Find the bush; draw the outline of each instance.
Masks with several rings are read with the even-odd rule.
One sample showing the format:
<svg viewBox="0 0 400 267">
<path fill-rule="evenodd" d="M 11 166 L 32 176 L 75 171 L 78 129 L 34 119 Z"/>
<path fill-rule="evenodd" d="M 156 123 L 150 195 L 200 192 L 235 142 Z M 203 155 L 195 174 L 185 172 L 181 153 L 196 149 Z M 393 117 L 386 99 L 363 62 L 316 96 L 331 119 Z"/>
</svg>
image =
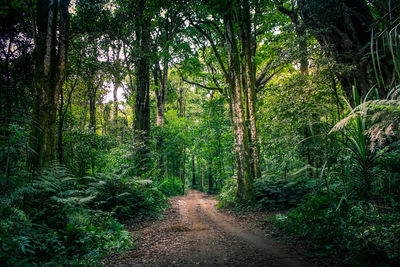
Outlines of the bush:
<svg viewBox="0 0 400 267">
<path fill-rule="evenodd" d="M 342 198 L 325 195 L 317 195 L 312 197 L 306 202 L 288 214 L 287 217 L 281 216 L 276 217 L 276 225 L 287 233 L 299 235 L 307 239 L 314 245 L 314 249 L 324 254 L 333 252 L 351 255 L 346 260 L 357 266 L 396 265 L 400 264 L 400 257 L 399 253 L 400 249 L 400 214 L 393 212 L 388 213 L 380 212 L 371 204 L 366 202 L 346 200 Z"/>
<path fill-rule="evenodd" d="M 76 176 L 83 176 L 89 173 L 93 174 L 99 172 L 101 172 L 107 169 L 109 154 L 113 146 L 115 146 L 115 141 L 109 136 L 103 136 L 88 130 L 81 130 L 76 127 L 68 128 L 68 134 L 64 134 L 64 152 L 65 164 Z"/>
<path fill-rule="evenodd" d="M 8 266 L 37 265 L 85 265 L 94 263 L 103 255 L 112 251 L 130 248 L 134 245 L 129 233 L 123 229 L 122 225 L 112 217 L 110 212 L 93 209 L 93 205 L 100 193 L 95 194 L 92 187 L 78 183 L 78 179 L 69 174 L 64 168 L 54 167 L 45 171 L 30 184 L 20 188 L 4 196 L 0 200 L 0 261 Z"/>
<path fill-rule="evenodd" d="M 158 184 L 157 186 L 160 191 L 167 196 L 174 196 L 178 195 L 182 193 L 183 184 L 181 180 L 181 179 L 173 177 L 173 178 L 164 177 Z"/>
<path fill-rule="evenodd" d="M 262 209 L 274 210 L 285 209 L 296 206 L 303 202 L 305 195 L 309 192 L 309 188 L 304 180 L 294 180 L 290 181 L 280 180 L 275 180 L 264 178 L 256 181 L 254 185 L 255 189 L 257 202 L 257 206 Z"/>
<path fill-rule="evenodd" d="M 166 206 L 166 196 L 155 186 L 151 180 L 142 180 L 131 178 L 126 178 L 113 174 L 107 173 L 109 174 L 99 174 L 97 178 L 89 177 L 83 178 L 94 182 L 89 183 L 86 190 L 94 197 L 90 200 L 90 204 L 93 208 L 112 213 L 118 220 L 125 220 L 137 216 L 149 215 L 156 214 Z"/>
<path fill-rule="evenodd" d="M 236 194 L 237 181 L 235 176 L 225 180 L 225 183 L 218 197 L 219 202 L 218 206 L 221 207 L 233 207 L 237 204 L 235 200 Z"/>
</svg>

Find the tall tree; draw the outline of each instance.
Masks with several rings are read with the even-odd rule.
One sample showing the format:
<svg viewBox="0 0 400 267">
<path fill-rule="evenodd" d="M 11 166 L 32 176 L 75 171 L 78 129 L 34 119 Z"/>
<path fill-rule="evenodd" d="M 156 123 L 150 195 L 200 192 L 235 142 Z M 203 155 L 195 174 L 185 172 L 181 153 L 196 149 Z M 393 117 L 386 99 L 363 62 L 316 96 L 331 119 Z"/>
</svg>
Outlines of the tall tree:
<svg viewBox="0 0 400 267">
<path fill-rule="evenodd" d="M 170 62 L 173 56 L 172 51 L 174 50 L 172 46 L 177 45 L 173 41 L 178 41 L 176 37 L 180 30 L 181 31 L 184 24 L 183 20 L 182 13 L 174 1 L 172 1 L 163 5 L 159 12 L 160 13 L 157 19 L 157 27 L 154 33 L 155 37 L 154 44 L 155 55 L 157 55 L 154 67 L 155 94 L 156 106 L 156 120 L 157 126 L 164 126 L 164 121 L 165 105 L 167 95 L 168 75 Z"/>
<path fill-rule="evenodd" d="M 135 15 L 135 25 L 136 27 L 135 32 L 136 38 L 135 73 L 136 82 L 135 97 L 136 97 L 135 104 L 135 112 L 134 129 L 136 133 L 136 137 L 140 142 L 144 144 L 144 149 L 138 154 L 139 165 L 142 170 L 146 170 L 146 153 L 148 153 L 148 141 L 150 133 L 150 64 L 151 42 L 150 34 L 151 28 L 150 22 L 152 18 L 151 14 L 152 14 L 149 1 L 145 0 L 134 1 Z"/>
<path fill-rule="evenodd" d="M 34 86 L 35 87 L 32 117 L 32 131 L 30 139 L 30 146 L 35 151 L 30 158 L 30 169 L 36 169 L 55 159 L 56 153 L 55 145 L 57 105 L 61 86 L 63 85 L 66 69 L 68 41 L 69 23 L 69 6 L 70 0 L 38 0 L 36 7 L 36 16 L 35 20 L 36 28 L 34 39 L 35 45 L 34 55 L 35 61 Z"/>
<path fill-rule="evenodd" d="M 255 52 L 253 36 L 251 32 L 250 3 L 248 0 L 236 0 L 231 3 L 226 2 L 220 3 L 208 3 L 207 9 L 214 11 L 212 19 L 198 17 L 191 19 L 191 23 L 206 39 L 209 43 L 213 52 L 221 72 L 227 85 L 227 92 L 218 87 L 212 89 L 218 89 L 221 93 L 225 93 L 230 103 L 234 134 L 234 140 L 236 160 L 236 172 L 238 185 L 236 197 L 238 201 L 242 201 L 254 203 L 255 197 L 253 186 L 253 180 L 260 175 L 257 145 L 255 103 L 255 67 L 253 63 L 253 56 Z M 225 47 L 221 50 L 227 52 L 223 56 L 220 49 L 217 45 L 216 41 Z M 249 127 L 247 123 L 247 118 L 251 122 Z M 202 86 L 205 88 L 211 89 L 210 87 Z M 227 58 L 227 62 L 223 59 Z"/>
</svg>

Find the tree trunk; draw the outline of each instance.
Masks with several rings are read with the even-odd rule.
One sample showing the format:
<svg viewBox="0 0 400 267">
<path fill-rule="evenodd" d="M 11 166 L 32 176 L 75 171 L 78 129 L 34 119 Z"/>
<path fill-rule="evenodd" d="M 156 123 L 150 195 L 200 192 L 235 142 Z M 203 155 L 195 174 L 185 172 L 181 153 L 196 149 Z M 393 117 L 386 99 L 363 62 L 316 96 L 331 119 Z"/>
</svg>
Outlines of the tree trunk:
<svg viewBox="0 0 400 267">
<path fill-rule="evenodd" d="M 208 191 L 212 191 L 213 189 L 213 182 L 212 167 L 212 161 L 211 159 L 209 163 L 208 178 L 208 183 L 209 181 L 208 187 Z"/>
<path fill-rule="evenodd" d="M 60 95 L 61 95 L 60 99 L 59 116 L 59 122 L 57 143 L 58 149 L 58 160 L 60 164 L 63 164 L 64 162 L 63 143 L 63 130 L 64 122 L 63 111 L 64 99 L 62 89 Z"/>
<path fill-rule="evenodd" d="M 181 88 L 179 88 L 178 91 L 179 96 L 178 99 L 178 104 L 179 112 L 178 116 L 180 117 L 184 117 L 185 115 L 185 105 L 183 92 L 185 91 Z"/>
<path fill-rule="evenodd" d="M 114 122 L 118 117 L 118 90 L 121 84 L 120 81 L 116 78 L 114 78 L 113 98 L 113 104 L 114 108 L 113 112 L 113 116 Z"/>
<path fill-rule="evenodd" d="M 156 84 L 155 96 L 156 104 L 156 120 L 157 126 L 162 127 L 163 127 L 164 123 L 165 104 L 166 100 L 167 89 L 168 79 L 168 64 L 164 62 L 162 71 L 160 67 L 158 64 L 157 71 L 159 79 L 159 83 L 158 85 Z"/>
<path fill-rule="evenodd" d="M 137 6 L 136 25 L 137 26 L 136 35 L 139 53 L 136 59 L 136 91 L 135 114 L 135 130 L 141 132 L 148 138 L 150 131 L 150 121 L 149 88 L 150 74 L 149 70 L 150 56 L 150 16 L 145 11 L 146 0 L 140 0 Z"/>
<path fill-rule="evenodd" d="M 151 18 L 147 6 L 147 0 L 141 0 L 136 3 L 136 38 L 138 53 L 135 62 L 136 90 L 135 113 L 134 127 L 135 131 L 135 137 L 142 145 L 137 154 L 137 159 L 139 170 L 139 175 L 147 172 L 148 167 L 149 138 L 150 134 L 150 93 L 149 91 L 150 79 L 150 24 Z"/>
<path fill-rule="evenodd" d="M 204 174 L 203 167 L 201 167 L 201 192 L 204 192 Z"/>
<path fill-rule="evenodd" d="M 186 150 L 184 147 L 183 152 L 183 161 L 181 169 L 181 175 L 182 189 L 182 193 L 184 196 L 185 192 L 185 179 L 186 171 L 185 173 L 186 167 L 185 169 L 186 161 Z"/>
<path fill-rule="evenodd" d="M 89 88 L 90 95 L 89 98 L 89 115 L 90 113 L 89 127 L 90 131 L 95 132 L 96 132 L 96 101 L 97 89 L 93 88 Z M 90 84 L 89 87 L 90 87 L 94 86 Z"/>
<path fill-rule="evenodd" d="M 35 49 L 34 53 L 35 61 L 34 84 L 35 89 L 30 140 L 30 146 L 35 152 L 30 155 L 29 168 L 35 170 L 43 166 L 50 161 L 55 160 L 56 152 L 55 140 L 56 132 L 56 127 L 57 105 L 60 89 L 63 84 L 65 77 L 68 38 L 69 18 L 68 8 L 69 4 L 69 0 L 63 0 L 59 1 L 51 0 L 38 0 L 37 7 L 37 16 L 36 20 L 37 30 L 37 34 L 35 37 Z"/>
<path fill-rule="evenodd" d="M 212 37 L 198 24 L 192 23 L 192 25 L 202 33 L 208 40 L 215 55 L 221 71 L 224 75 L 225 81 L 228 86 L 228 94 L 234 134 L 235 158 L 235 168 L 238 185 L 236 195 L 236 199 L 240 202 L 255 203 L 255 195 L 253 185 L 253 180 L 254 176 L 259 174 L 259 160 L 257 156 L 254 161 L 251 154 L 258 155 L 257 146 L 254 151 L 250 149 L 249 133 L 252 133 L 251 138 L 254 138 L 256 144 L 257 142 L 255 112 L 255 93 L 253 90 L 247 90 L 247 83 L 243 73 L 245 71 L 242 62 L 240 61 L 244 59 L 243 48 L 239 46 L 245 42 L 243 29 L 244 19 L 242 15 L 244 11 L 243 7 L 249 4 L 248 0 L 235 0 L 224 4 L 218 5 L 220 14 L 222 18 L 224 26 L 224 31 L 223 36 L 227 53 L 228 62 L 227 67 Z M 251 132 L 246 123 L 246 114 L 248 103 L 249 98 L 250 100 L 254 130 L 255 131 Z M 251 88 L 255 80 L 251 80 L 255 70 L 252 60 L 252 52 L 248 53 L 251 59 L 248 61 L 249 83 Z M 245 12 L 248 16 L 247 27 L 249 33 L 251 30 L 249 5 Z M 242 41 L 238 46 L 237 38 L 238 34 Z M 219 30 L 216 36 L 223 34 Z M 242 26 L 242 31 L 237 30 Z M 250 97 L 247 96 L 249 91 Z M 252 49 L 250 44 L 249 49 Z"/>
<path fill-rule="evenodd" d="M 245 84 L 247 93 L 247 97 L 248 119 L 250 123 L 250 132 L 249 130 L 251 145 L 251 161 L 253 176 L 256 179 L 260 178 L 261 176 L 259 161 L 259 148 L 257 132 L 256 121 L 256 98 L 255 75 L 255 67 L 253 61 L 253 45 L 254 47 L 251 31 L 250 13 L 250 9 L 248 1 L 244 1 L 243 10 L 243 27 L 242 44 L 244 52 L 245 68 Z"/>
<path fill-rule="evenodd" d="M 195 157 L 193 154 L 192 165 L 192 187 L 196 185 L 196 181 L 195 166 Z"/>
<path fill-rule="evenodd" d="M 242 94 L 240 66 L 239 56 L 232 18 L 232 10 L 228 9 L 227 13 L 224 17 L 224 23 L 226 39 L 225 43 L 228 51 L 229 68 L 230 74 L 229 85 L 230 99 L 232 108 L 234 135 L 234 140 L 236 160 L 236 170 L 238 187 L 237 190 L 236 197 L 239 202 L 246 202 L 255 203 L 255 195 L 253 187 L 253 181 L 251 163 L 251 158 L 248 133 L 248 129 L 245 122 L 245 111 Z"/>
</svg>

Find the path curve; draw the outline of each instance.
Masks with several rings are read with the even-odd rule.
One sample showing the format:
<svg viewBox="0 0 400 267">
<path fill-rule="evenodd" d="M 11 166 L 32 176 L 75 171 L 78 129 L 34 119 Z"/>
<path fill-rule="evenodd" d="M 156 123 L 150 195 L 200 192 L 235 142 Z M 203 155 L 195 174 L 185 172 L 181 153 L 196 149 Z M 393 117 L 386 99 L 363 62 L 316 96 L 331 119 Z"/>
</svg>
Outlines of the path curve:
<svg viewBox="0 0 400 267">
<path fill-rule="evenodd" d="M 219 212 L 216 207 L 217 203 L 216 198 L 194 190 L 188 190 L 187 195 L 173 198 L 171 211 L 167 212 L 165 219 L 135 233 L 139 236 L 141 244 L 138 250 L 108 259 L 108 266 L 247 266 L 307 266 L 299 255 L 290 255 L 283 251 L 275 241 L 256 229 L 241 225 L 232 217 Z"/>
</svg>

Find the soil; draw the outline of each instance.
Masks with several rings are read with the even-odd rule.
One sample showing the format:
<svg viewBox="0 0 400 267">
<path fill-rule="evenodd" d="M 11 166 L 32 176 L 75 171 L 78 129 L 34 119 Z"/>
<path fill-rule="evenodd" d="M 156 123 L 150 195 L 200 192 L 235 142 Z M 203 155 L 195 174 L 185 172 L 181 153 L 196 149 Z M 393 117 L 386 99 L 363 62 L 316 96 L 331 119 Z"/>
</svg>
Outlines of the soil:
<svg viewBox="0 0 400 267">
<path fill-rule="evenodd" d="M 261 214 L 254 213 L 242 214 L 233 214 L 228 211 L 218 211 L 216 207 L 217 201 L 214 196 L 207 195 L 194 190 L 188 190 L 187 195 L 171 198 L 171 208 L 165 211 L 163 220 L 148 222 L 141 225 L 142 229 L 138 229 L 136 224 L 131 229 L 132 235 L 137 238 L 138 246 L 136 250 L 118 254 L 109 255 L 102 263 L 107 266 L 247 266 L 328 266 L 332 264 L 317 259 L 308 257 L 303 248 L 293 249 L 293 244 L 276 240 L 270 237 L 271 228 L 266 227 Z"/>
</svg>

